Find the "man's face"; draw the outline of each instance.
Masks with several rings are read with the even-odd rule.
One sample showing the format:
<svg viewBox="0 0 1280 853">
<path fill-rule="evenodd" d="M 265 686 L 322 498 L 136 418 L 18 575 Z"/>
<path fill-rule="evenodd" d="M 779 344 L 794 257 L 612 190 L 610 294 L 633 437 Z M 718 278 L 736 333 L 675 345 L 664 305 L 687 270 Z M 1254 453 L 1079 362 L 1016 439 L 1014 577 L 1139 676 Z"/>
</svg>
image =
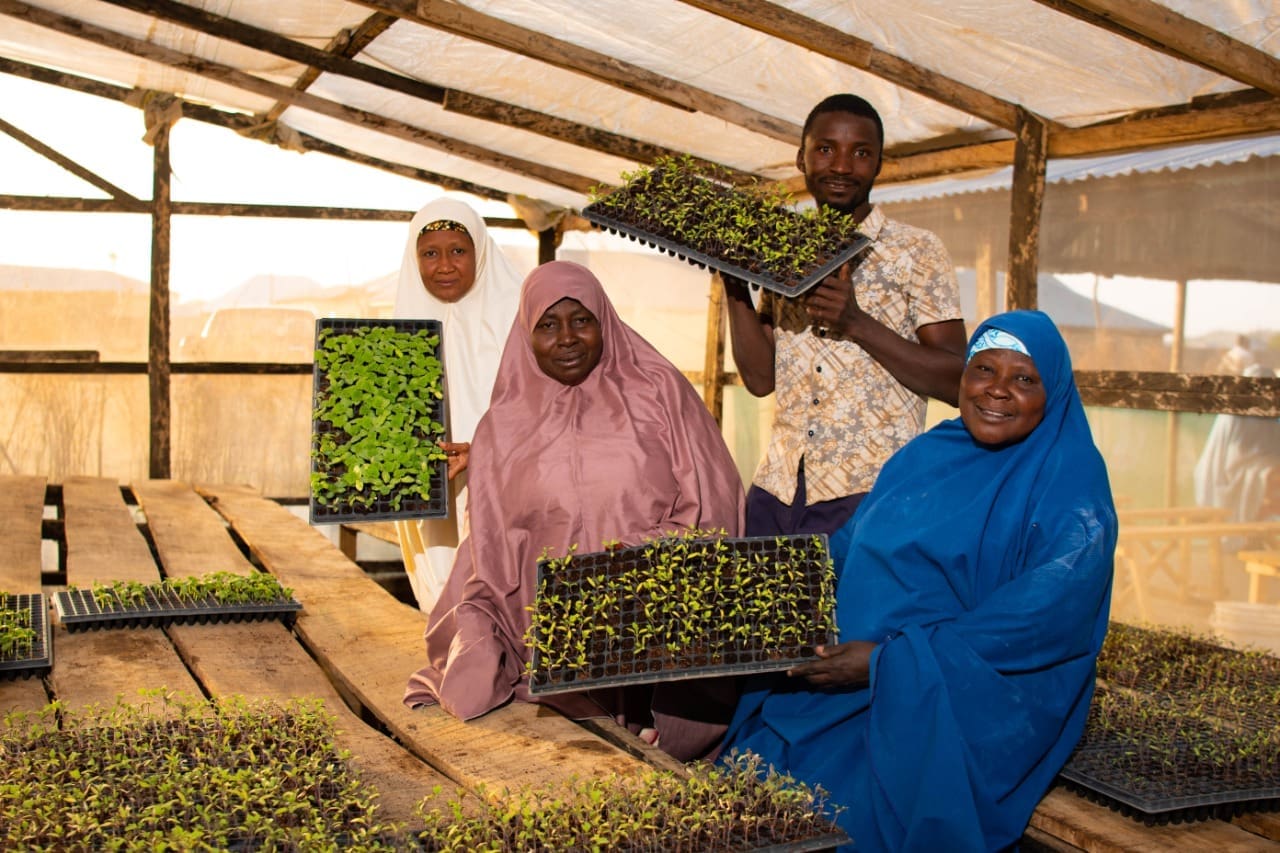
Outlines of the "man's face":
<svg viewBox="0 0 1280 853">
<path fill-rule="evenodd" d="M 869 195 L 881 164 L 881 146 L 875 122 L 869 118 L 845 112 L 828 112 L 815 117 L 798 153 L 796 164 L 805 177 L 807 189 L 818 204 L 852 214 L 860 222 L 870 211 Z"/>
</svg>

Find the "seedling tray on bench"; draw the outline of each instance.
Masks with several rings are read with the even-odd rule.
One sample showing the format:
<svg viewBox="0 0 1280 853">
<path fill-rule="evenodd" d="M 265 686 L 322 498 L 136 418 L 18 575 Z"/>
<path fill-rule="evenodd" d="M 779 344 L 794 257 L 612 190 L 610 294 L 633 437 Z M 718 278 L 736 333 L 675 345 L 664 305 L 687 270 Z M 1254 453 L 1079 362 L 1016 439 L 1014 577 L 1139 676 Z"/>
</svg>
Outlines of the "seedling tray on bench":
<svg viewBox="0 0 1280 853">
<path fill-rule="evenodd" d="M 312 523 L 449 517 L 447 462 L 435 443 L 445 437 L 446 405 L 444 390 L 442 323 L 438 320 L 321 318 L 316 323 L 316 358 L 313 379 L 313 434 L 309 515 Z M 320 414 L 337 394 L 350 395 L 350 408 L 341 415 L 348 420 L 341 427 Z M 328 356 L 320 350 L 324 342 L 345 336 L 356 349 Z M 323 367 L 326 357 L 336 360 L 331 371 Z M 332 374 L 344 377 L 331 383 Z"/>
<path fill-rule="evenodd" d="M 836 252 L 801 278 L 785 280 L 750 270 L 724 259 L 693 249 L 674 240 L 613 217 L 599 209 L 597 203 L 586 207 L 582 212 L 583 217 L 606 230 L 649 245 L 688 263 L 715 270 L 788 297 L 801 295 L 829 276 L 837 272 L 842 265 L 855 257 L 871 245 L 873 240 L 859 233 L 853 241 Z"/>
<path fill-rule="evenodd" d="M 1247 812 L 1280 810 L 1280 731 L 1275 698 L 1280 690 L 1280 659 L 1257 652 L 1243 652 L 1186 632 L 1142 628 L 1113 622 L 1098 660 L 1098 683 L 1082 738 L 1060 774 L 1060 780 L 1075 792 L 1149 825 L 1229 818 Z"/>
<path fill-rule="evenodd" d="M 126 604 L 116 600 L 104 607 L 98 603 L 92 590 L 69 590 L 56 593 L 54 601 L 60 622 L 70 631 L 93 630 L 108 628 L 161 627 L 171 624 L 254 621 L 280 619 L 290 625 L 302 605 L 293 598 L 261 603 L 224 604 L 211 597 L 202 599 L 183 598 L 167 590 L 153 588 L 145 591 L 145 602 L 140 604 Z"/>
<path fill-rule="evenodd" d="M 626 684 L 638 684 L 713 676 L 776 671 L 815 657 L 814 646 L 834 642 L 834 577 L 825 536 L 722 538 L 665 537 L 643 545 L 539 561 L 534 612 L 529 637 L 532 651 L 529 687 L 531 694 L 544 695 Z"/>
<path fill-rule="evenodd" d="M 1248 812 L 1280 810 L 1280 786 L 1272 785 L 1243 786 L 1215 778 L 1211 768 L 1201 766 L 1189 755 L 1179 755 L 1172 759 L 1179 767 L 1181 779 L 1172 784 L 1159 777 L 1138 778 L 1119 769 L 1132 754 L 1133 745 L 1117 742 L 1078 749 L 1060 773 L 1060 778 L 1077 793 L 1147 825 L 1159 825 L 1215 819 L 1229 820 L 1233 817 Z"/>
<path fill-rule="evenodd" d="M 10 680 L 46 675 L 52 667 L 52 638 L 44 594 L 28 594 L 4 595 L 0 601 L 6 619 L 21 620 L 34 634 L 29 647 L 24 646 L 9 652 L 0 651 L 0 678 Z"/>
</svg>

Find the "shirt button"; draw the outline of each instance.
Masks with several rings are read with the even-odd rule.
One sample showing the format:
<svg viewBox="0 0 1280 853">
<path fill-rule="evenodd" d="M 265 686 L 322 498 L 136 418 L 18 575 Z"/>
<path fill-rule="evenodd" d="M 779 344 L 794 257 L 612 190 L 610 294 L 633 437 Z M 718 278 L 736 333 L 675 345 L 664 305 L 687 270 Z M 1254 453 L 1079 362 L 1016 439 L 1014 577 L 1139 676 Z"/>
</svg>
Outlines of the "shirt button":
<svg viewBox="0 0 1280 853">
<path fill-rule="evenodd" d="M 819 398 L 815 398 L 811 401 L 813 405 L 819 405 L 820 401 Z"/>
<path fill-rule="evenodd" d="M 814 430 L 809 430 L 808 432 L 808 436 L 811 437 L 815 436 L 814 435 Z"/>
<path fill-rule="evenodd" d="M 817 373 L 821 373 L 823 369 L 821 365 L 819 365 L 815 368 Z"/>
</svg>

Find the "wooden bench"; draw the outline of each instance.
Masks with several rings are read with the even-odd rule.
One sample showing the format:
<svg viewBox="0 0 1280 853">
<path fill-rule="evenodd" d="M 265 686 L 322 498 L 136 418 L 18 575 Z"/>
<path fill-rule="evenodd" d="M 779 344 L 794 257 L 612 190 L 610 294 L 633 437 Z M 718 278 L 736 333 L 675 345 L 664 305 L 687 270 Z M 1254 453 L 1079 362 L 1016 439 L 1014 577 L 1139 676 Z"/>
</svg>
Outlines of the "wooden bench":
<svg viewBox="0 0 1280 853">
<path fill-rule="evenodd" d="M 1262 603 L 1262 580 L 1267 577 L 1280 577 L 1280 550 L 1244 550 L 1237 553 L 1237 557 L 1245 564 L 1245 568 L 1249 575 L 1249 581 L 1248 602 L 1253 603 Z"/>
<path fill-rule="evenodd" d="M 357 555 L 358 537 L 364 535 L 399 547 L 399 539 L 394 522 L 369 522 L 367 523 L 343 523 L 339 525 L 339 548 L 349 559 L 355 560 Z"/>
<path fill-rule="evenodd" d="M 245 487 L 211 486 L 197 490 L 173 481 L 144 481 L 131 486 L 159 559 L 158 565 L 114 481 L 78 477 L 63 484 L 63 501 L 68 541 L 68 579 L 77 584 L 114 575 L 183 577 L 215 571 L 249 572 L 257 565 L 275 574 L 304 605 L 292 632 L 279 622 L 248 622 L 77 632 L 56 627 L 54 667 L 46 688 L 39 680 L 0 681 L 0 711 L 41 708 L 52 697 L 75 707 L 117 700 L 141 702 L 139 690 L 160 689 L 279 699 L 318 697 L 336 717 L 339 743 L 378 791 L 386 816 L 411 823 L 414 808 L 440 784 L 445 791 L 482 784 L 489 790 L 579 777 L 639 773 L 651 766 L 678 767 L 669 758 L 606 720 L 584 728 L 542 707 L 515 702 L 466 724 L 435 708 L 409 710 L 400 702 L 407 675 L 421 663 L 424 615 L 390 595 L 319 533 L 286 509 Z M 1262 815 L 1176 826 L 1147 827 L 1058 788 L 1040 803 L 1027 835 L 1055 850 L 1280 850 L 1280 816 Z M 23 566 L 28 580 L 37 573 L 44 480 L 0 476 L 0 507 L 9 513 L 0 541 L 0 578 Z"/>
<path fill-rule="evenodd" d="M 1173 582 L 1178 600 L 1187 602 L 1192 596 L 1192 578 L 1194 574 L 1193 550 L 1197 542 L 1206 546 L 1210 579 L 1209 588 L 1203 592 L 1210 601 L 1225 597 L 1226 587 L 1223 554 L 1225 541 L 1236 537 L 1265 543 L 1270 546 L 1280 546 L 1280 522 L 1229 522 L 1222 519 L 1222 511 L 1210 508 L 1169 508 L 1162 510 L 1127 510 L 1119 512 L 1120 526 L 1116 554 L 1116 574 L 1115 597 L 1133 596 L 1141 619 L 1150 620 L 1149 594 L 1151 582 L 1162 574 Z"/>
</svg>

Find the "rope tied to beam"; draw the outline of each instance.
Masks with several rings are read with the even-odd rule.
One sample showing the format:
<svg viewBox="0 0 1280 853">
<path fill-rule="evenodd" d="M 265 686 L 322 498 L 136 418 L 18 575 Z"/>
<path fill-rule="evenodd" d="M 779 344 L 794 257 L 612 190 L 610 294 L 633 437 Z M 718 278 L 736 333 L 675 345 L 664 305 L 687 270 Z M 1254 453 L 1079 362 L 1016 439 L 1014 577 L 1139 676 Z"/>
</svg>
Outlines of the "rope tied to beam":
<svg viewBox="0 0 1280 853">
<path fill-rule="evenodd" d="M 236 129 L 237 133 L 247 138 L 269 143 L 288 150 L 303 153 L 309 150 L 304 144 L 301 134 L 294 129 L 276 120 L 265 120 Z"/>
<path fill-rule="evenodd" d="M 133 89 L 124 101 L 132 106 L 142 109 L 146 129 L 142 139 L 146 144 L 154 146 L 156 135 L 162 130 L 173 126 L 183 115 L 181 100 L 170 93 L 151 90 Z"/>
</svg>

